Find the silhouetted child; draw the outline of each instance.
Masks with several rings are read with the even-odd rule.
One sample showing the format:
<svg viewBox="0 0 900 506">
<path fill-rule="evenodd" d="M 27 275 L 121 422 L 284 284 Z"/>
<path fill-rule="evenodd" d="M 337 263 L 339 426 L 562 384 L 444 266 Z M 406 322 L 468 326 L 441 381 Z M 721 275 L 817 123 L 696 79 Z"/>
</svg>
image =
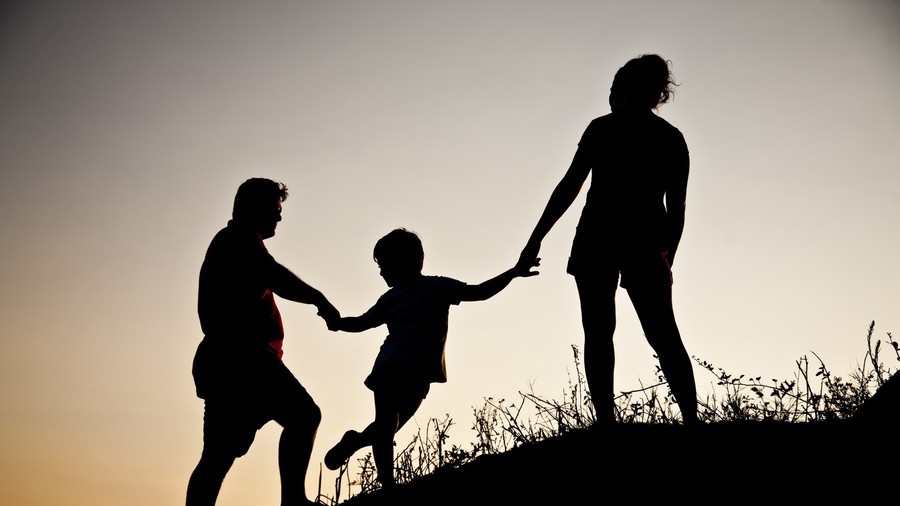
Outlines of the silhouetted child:
<svg viewBox="0 0 900 506">
<path fill-rule="evenodd" d="M 373 256 L 380 269 L 380 274 L 390 288 L 372 307 L 360 316 L 327 319 L 328 328 L 333 331 L 360 332 L 386 324 L 389 333 L 380 349 L 371 372 L 363 383 L 374 393 L 375 419 L 361 432 L 349 429 L 335 446 L 326 453 L 324 461 L 328 469 L 337 470 L 357 451 L 366 446 L 371 446 L 379 481 L 384 488 L 394 485 L 393 464 L 393 436 L 415 413 L 428 393 L 431 383 L 446 383 L 445 349 L 449 308 L 463 301 L 479 301 L 488 299 L 501 291 L 516 277 L 529 277 L 539 274 L 530 267 L 539 265 L 539 258 L 530 265 L 510 269 L 483 283 L 472 285 L 447 277 L 422 275 L 424 255 L 421 241 L 415 233 L 402 228 L 393 230 L 376 243 Z"/>
</svg>

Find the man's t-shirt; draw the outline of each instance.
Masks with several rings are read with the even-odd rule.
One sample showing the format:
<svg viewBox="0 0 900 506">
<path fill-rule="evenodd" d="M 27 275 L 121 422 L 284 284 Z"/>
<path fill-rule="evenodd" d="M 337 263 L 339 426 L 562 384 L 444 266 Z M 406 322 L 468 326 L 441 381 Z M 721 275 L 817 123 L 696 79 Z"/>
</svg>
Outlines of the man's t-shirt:
<svg viewBox="0 0 900 506">
<path fill-rule="evenodd" d="M 254 229 L 231 220 L 227 226 L 218 232 L 209 245 L 199 276 L 198 312 L 202 331 L 207 339 L 236 346 L 256 348 L 264 346 L 281 358 L 284 332 L 280 313 L 276 305 L 270 285 L 276 262 L 266 249 L 261 238 Z"/>
</svg>

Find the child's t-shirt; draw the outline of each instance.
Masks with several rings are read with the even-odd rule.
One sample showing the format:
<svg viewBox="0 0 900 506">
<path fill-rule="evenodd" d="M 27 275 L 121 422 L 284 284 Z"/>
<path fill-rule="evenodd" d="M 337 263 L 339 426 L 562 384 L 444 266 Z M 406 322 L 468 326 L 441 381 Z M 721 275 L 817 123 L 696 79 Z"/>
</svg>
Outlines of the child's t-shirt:
<svg viewBox="0 0 900 506">
<path fill-rule="evenodd" d="M 389 334 L 381 346 L 366 384 L 370 389 L 381 378 L 403 376 L 412 381 L 435 382 L 442 383 L 447 381 L 445 358 L 445 346 L 448 330 L 449 307 L 460 303 L 461 289 L 467 284 L 449 277 L 424 275 L 416 280 L 387 290 L 364 315 L 376 322 L 387 325 Z"/>
</svg>

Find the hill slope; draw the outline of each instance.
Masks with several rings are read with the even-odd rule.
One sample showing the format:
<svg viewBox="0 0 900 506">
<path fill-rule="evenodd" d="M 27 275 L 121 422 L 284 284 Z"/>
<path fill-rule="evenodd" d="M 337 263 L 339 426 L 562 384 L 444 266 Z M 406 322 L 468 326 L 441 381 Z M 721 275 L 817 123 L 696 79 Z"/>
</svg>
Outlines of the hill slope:
<svg viewBox="0 0 900 506">
<path fill-rule="evenodd" d="M 596 504 L 606 501 L 645 503 L 652 501 L 701 501 L 716 504 L 733 504 L 837 502 L 896 502 L 896 488 L 900 473 L 895 459 L 900 442 L 897 431 L 900 420 L 900 376 L 894 375 L 858 410 L 852 420 L 800 423 L 761 421 L 715 423 L 696 428 L 658 424 L 624 424 L 611 427 L 576 430 L 545 440 L 520 446 L 501 454 L 482 456 L 459 468 L 444 468 L 391 490 L 356 496 L 340 503 L 345 506 L 479 505 Z"/>
<path fill-rule="evenodd" d="M 669 425 L 623 425 L 602 429 L 577 431 L 516 448 L 502 454 L 483 456 L 458 469 L 442 469 L 392 490 L 353 497 L 341 503 L 347 506 L 362 506 L 444 504 L 596 504 L 603 500 L 643 502 L 694 498 L 719 503 L 734 503 L 767 501 L 786 502 L 845 498 L 877 500 L 894 487 L 898 475 L 893 458 L 898 442 L 892 428 L 884 424 L 865 424 L 844 422 L 808 423 L 745 422 L 714 424 L 695 429 Z"/>
</svg>

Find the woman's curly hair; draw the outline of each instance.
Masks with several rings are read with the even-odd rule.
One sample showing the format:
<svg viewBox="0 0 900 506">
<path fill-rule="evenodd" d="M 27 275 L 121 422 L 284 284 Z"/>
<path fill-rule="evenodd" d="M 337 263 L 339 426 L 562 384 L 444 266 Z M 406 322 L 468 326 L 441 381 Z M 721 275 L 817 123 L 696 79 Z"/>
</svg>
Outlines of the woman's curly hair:
<svg viewBox="0 0 900 506">
<path fill-rule="evenodd" d="M 655 54 L 645 54 L 629 61 L 617 71 L 610 90 L 609 103 L 615 109 L 626 107 L 630 109 L 653 109 L 669 101 L 674 94 L 674 86 L 679 86 L 674 80 L 670 67 L 671 62 Z"/>
</svg>

